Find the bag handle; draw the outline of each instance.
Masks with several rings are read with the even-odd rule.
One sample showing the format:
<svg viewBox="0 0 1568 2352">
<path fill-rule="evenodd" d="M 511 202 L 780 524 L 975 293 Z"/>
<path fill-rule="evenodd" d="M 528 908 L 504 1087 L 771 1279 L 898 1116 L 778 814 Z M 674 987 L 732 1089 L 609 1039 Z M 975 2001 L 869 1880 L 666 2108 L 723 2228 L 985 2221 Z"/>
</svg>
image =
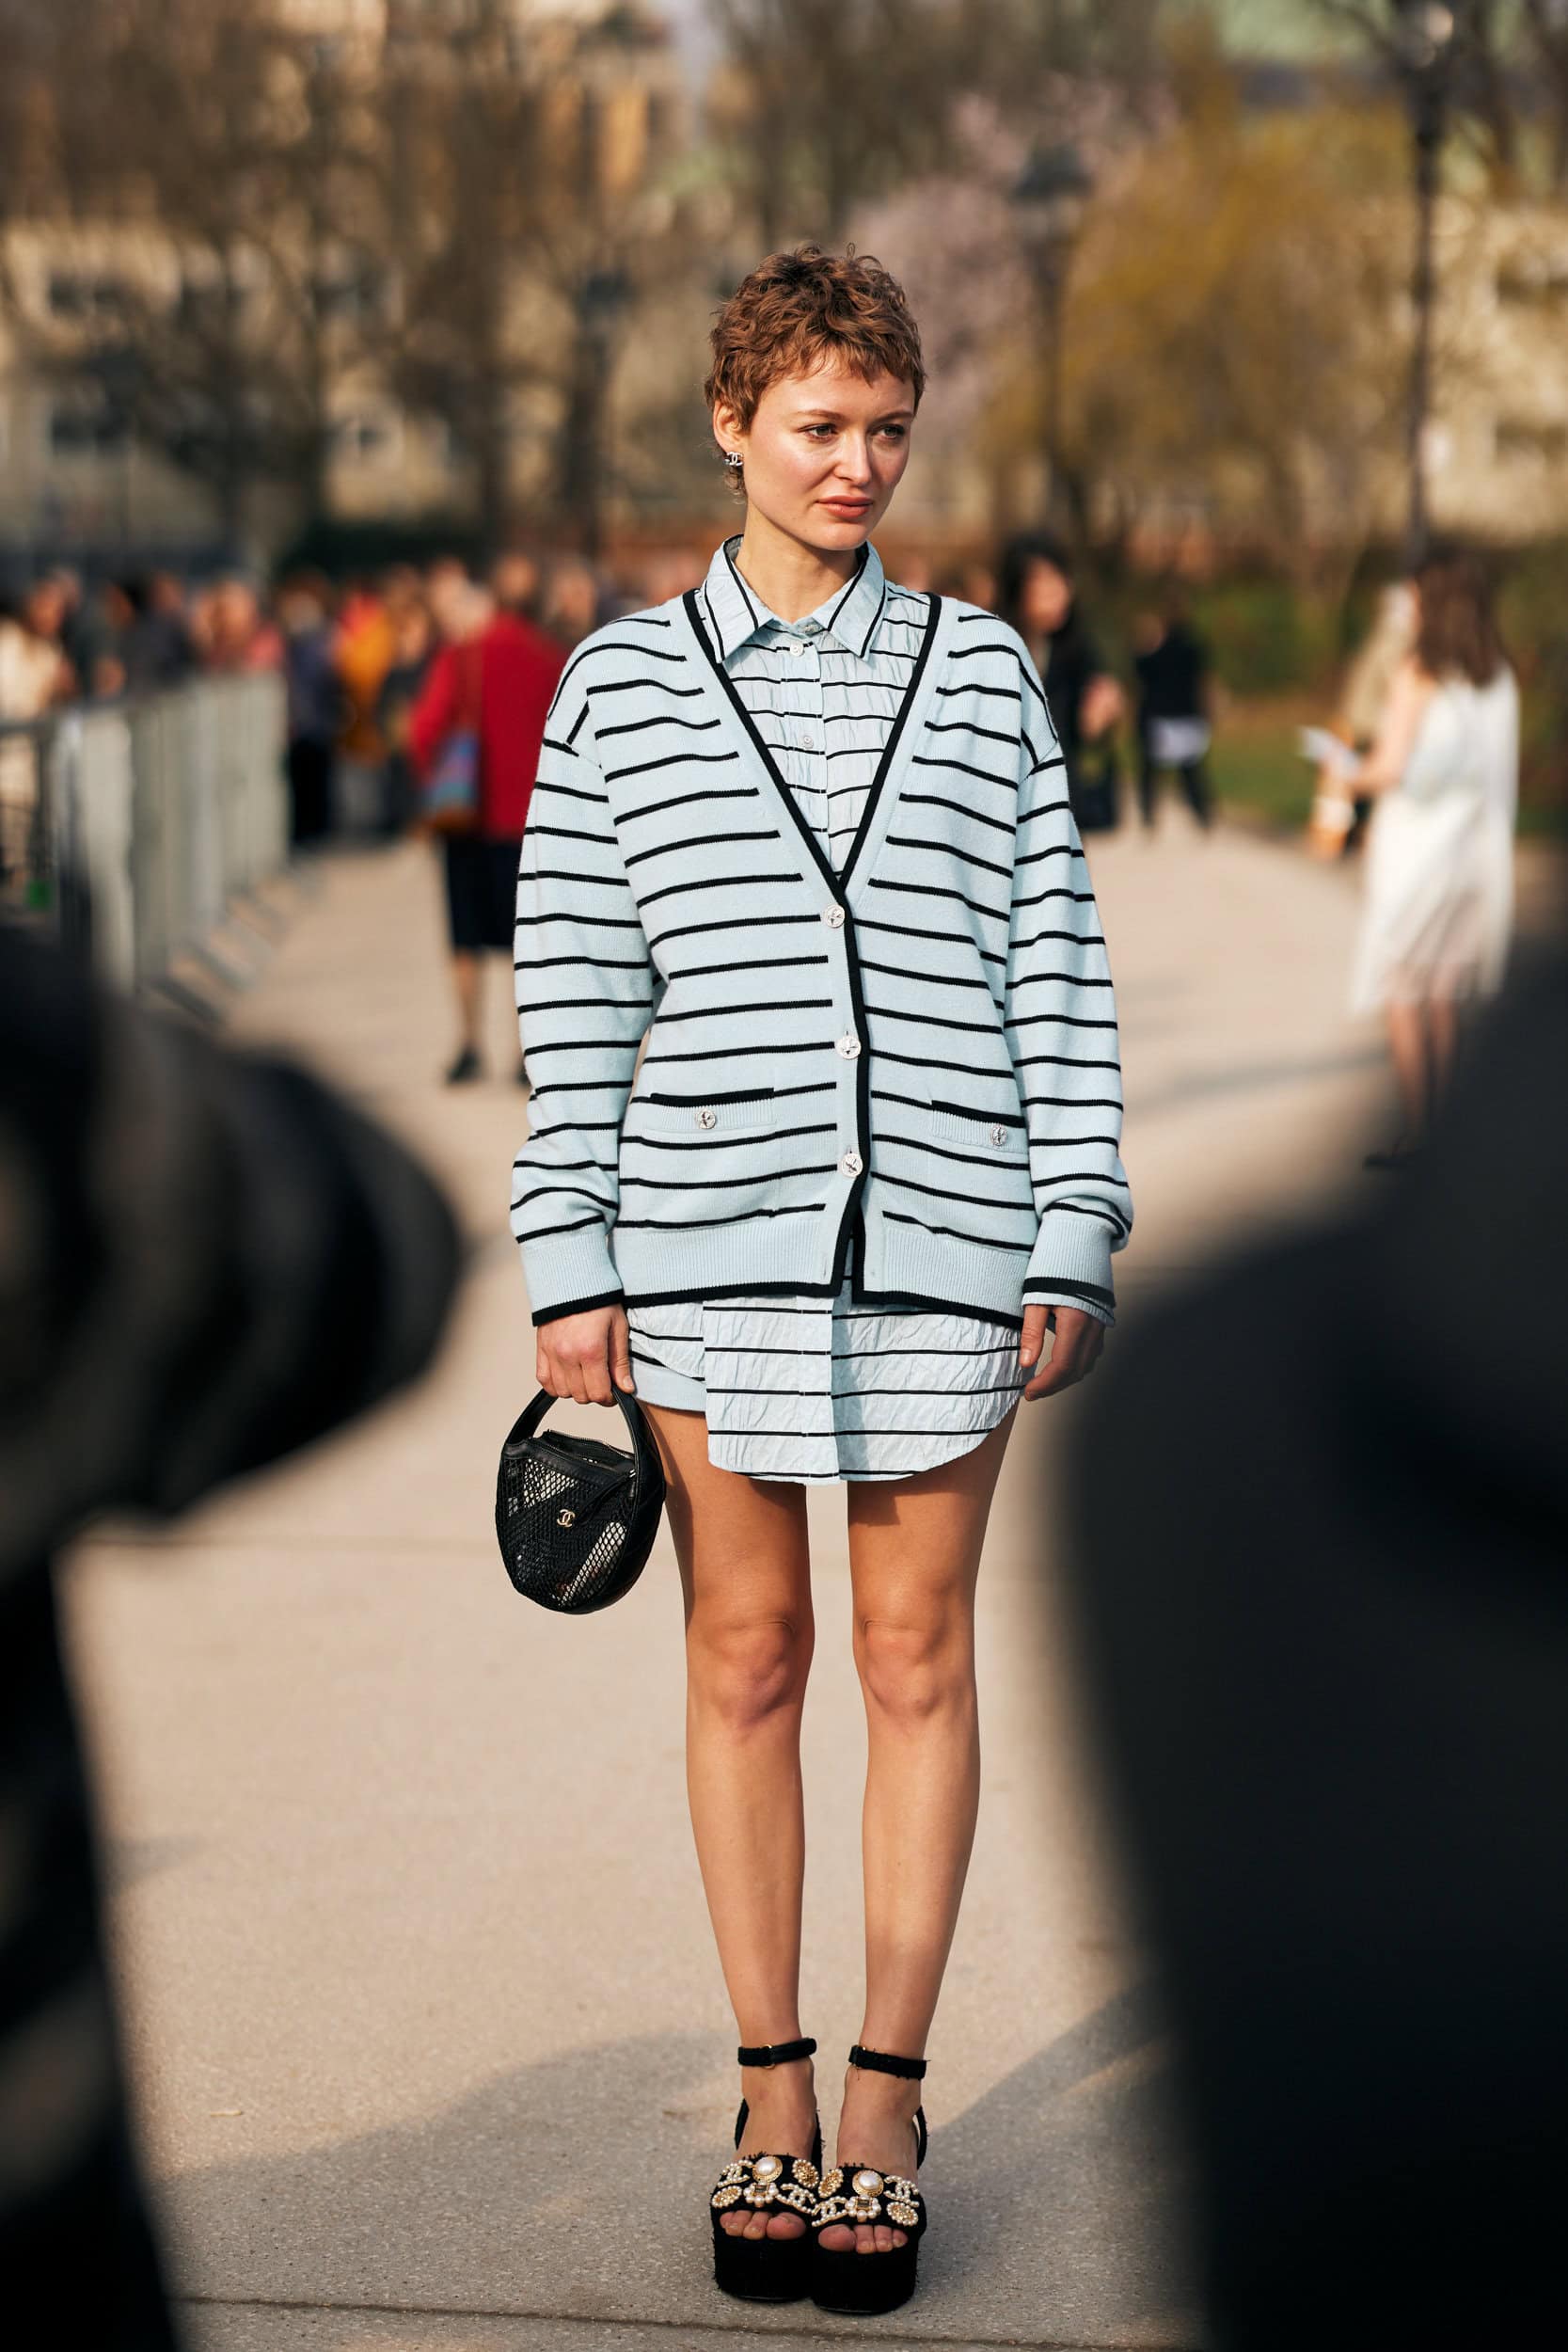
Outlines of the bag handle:
<svg viewBox="0 0 1568 2352">
<path fill-rule="evenodd" d="M 640 1470 L 646 1477 L 655 1469 L 662 1478 L 662 1463 L 644 1415 L 635 1395 L 617 1387 L 614 1399 L 621 1408 L 630 1433 Z M 561 1400 L 541 1387 L 515 1425 L 507 1440 L 508 1445 L 534 1436 L 550 1406 Z"/>
</svg>

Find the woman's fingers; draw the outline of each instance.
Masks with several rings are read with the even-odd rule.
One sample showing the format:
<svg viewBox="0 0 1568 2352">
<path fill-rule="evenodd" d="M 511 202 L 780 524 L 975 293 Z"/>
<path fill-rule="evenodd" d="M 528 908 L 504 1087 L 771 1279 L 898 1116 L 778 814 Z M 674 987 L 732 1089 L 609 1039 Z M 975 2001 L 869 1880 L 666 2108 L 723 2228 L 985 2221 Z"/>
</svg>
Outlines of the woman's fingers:
<svg viewBox="0 0 1568 2352">
<path fill-rule="evenodd" d="M 629 1325 L 624 1308 L 617 1307 L 612 1311 L 613 1320 L 611 1329 L 611 1369 L 614 1381 L 621 1390 L 627 1391 L 634 1389 L 634 1379 L 630 1361 Z"/>
<path fill-rule="evenodd" d="M 1021 1369 L 1027 1370 L 1038 1361 L 1043 1349 L 1051 1311 L 1043 1304 L 1027 1303 L 1024 1307 L 1020 1343 L 1019 1362 Z"/>
<path fill-rule="evenodd" d="M 560 1319 L 543 1327 L 536 1359 L 536 1376 L 551 1394 L 583 1403 L 613 1404 L 616 1387 L 632 1388 L 628 1327 L 624 1309 L 616 1306 Z"/>
<path fill-rule="evenodd" d="M 1104 1327 L 1097 1318 L 1076 1309 L 1059 1306 L 1053 1310 L 1055 1336 L 1051 1360 L 1025 1387 L 1022 1394 L 1028 1401 L 1062 1392 L 1093 1371 L 1103 1346 Z"/>
</svg>

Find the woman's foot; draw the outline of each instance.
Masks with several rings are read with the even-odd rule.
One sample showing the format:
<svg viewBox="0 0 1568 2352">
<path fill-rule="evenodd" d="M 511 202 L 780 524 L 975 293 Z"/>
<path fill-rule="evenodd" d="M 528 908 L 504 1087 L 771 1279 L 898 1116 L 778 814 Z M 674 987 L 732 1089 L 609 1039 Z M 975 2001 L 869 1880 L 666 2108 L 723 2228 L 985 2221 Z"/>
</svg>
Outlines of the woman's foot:
<svg viewBox="0 0 1568 2352">
<path fill-rule="evenodd" d="M 836 2147 L 853 2165 L 915 2181 L 917 2135 L 913 2118 L 921 2100 L 921 2083 L 851 2066 L 847 2073 Z M 835 2223 L 819 2231 L 818 2243 L 826 2252 L 887 2253 L 907 2244 L 905 2230 L 880 2222 L 874 2224 Z"/>
<path fill-rule="evenodd" d="M 750 2112 L 736 2154 L 746 2156 L 766 2152 L 776 2155 L 810 2157 L 817 2117 L 812 2060 L 805 2058 L 772 2066 L 741 2068 L 742 2089 Z M 719 2216 L 720 2227 L 727 2235 L 751 2238 L 796 2239 L 805 2233 L 808 2222 L 797 2212 L 765 2214 L 739 2205 Z"/>
</svg>

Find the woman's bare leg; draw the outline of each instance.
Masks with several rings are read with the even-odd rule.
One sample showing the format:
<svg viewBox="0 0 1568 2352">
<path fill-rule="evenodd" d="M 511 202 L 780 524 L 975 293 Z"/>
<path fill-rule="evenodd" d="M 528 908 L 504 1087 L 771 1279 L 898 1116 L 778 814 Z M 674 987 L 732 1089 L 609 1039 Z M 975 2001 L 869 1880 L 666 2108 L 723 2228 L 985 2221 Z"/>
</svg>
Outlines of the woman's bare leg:
<svg viewBox="0 0 1568 2352">
<path fill-rule="evenodd" d="M 1386 1008 L 1387 1033 L 1400 1092 L 1411 1140 L 1418 1141 L 1423 1137 L 1430 1111 L 1431 1084 L 1425 1008 L 1418 1003 L 1393 1001 Z"/>
<path fill-rule="evenodd" d="M 481 1026 L 483 974 L 481 955 L 473 950 L 453 950 L 451 959 L 454 993 L 458 1013 L 460 1049 L 479 1053 L 482 1043 Z"/>
<path fill-rule="evenodd" d="M 866 2047 L 911 2057 L 923 2056 L 955 1928 L 971 1851 L 978 1804 L 979 1756 L 974 1632 L 974 1585 L 997 1474 L 1018 1413 L 1016 1406 L 987 1438 L 953 1462 L 897 1481 L 850 1483 L 848 1510 L 855 1653 L 868 1719 L 868 1766 L 863 1824 L 865 1897 L 866 2002 L 860 2039 Z M 887 2171 L 911 2173 L 919 2083 L 850 2068 L 837 2137 L 839 2155 Z M 844 2225 L 822 2233 L 826 2249 L 887 2250 L 905 2242 L 902 2231 Z"/>
<path fill-rule="evenodd" d="M 1427 1009 L 1431 1060 L 1431 1080 L 1433 1107 L 1442 1101 L 1448 1090 L 1457 1052 L 1458 1016 L 1455 999 L 1449 994 L 1430 999 Z"/>
<path fill-rule="evenodd" d="M 710 1465 L 705 1416 L 646 1403 L 667 1475 L 667 1507 L 684 1586 L 688 1664 L 687 1754 L 689 1797 L 697 1851 L 724 1977 L 742 2044 L 772 2044 L 800 2037 L 799 1979 L 804 1841 L 800 1756 L 800 1717 L 814 1640 L 804 1489 L 794 1482 L 755 1480 Z M 742 2153 L 809 2153 L 816 2110 L 813 2068 L 804 2061 L 742 2072 L 742 2090 L 752 2107 Z M 797 2236 L 806 2225 L 797 2214 L 766 2216 L 736 2211 L 721 2217 L 731 2234 Z"/>
</svg>

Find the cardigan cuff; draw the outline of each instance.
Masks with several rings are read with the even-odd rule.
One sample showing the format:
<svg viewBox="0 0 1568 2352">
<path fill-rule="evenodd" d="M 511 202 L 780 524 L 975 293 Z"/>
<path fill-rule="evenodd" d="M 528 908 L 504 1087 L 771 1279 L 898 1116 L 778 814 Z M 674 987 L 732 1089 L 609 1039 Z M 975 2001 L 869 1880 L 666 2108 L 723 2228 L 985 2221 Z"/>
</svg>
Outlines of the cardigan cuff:
<svg viewBox="0 0 1568 2352">
<path fill-rule="evenodd" d="M 1022 1285 L 1023 1303 L 1068 1304 L 1114 1312 L 1115 1300 L 1111 1268 L 1112 1247 L 1118 1234 L 1103 1217 L 1064 1208 L 1051 1208 L 1044 1214 Z"/>
<path fill-rule="evenodd" d="M 576 1232 L 556 1236 L 543 1234 L 518 1244 L 534 1326 L 598 1306 L 614 1303 L 622 1296 L 622 1284 L 612 1258 L 606 1227 L 597 1217 Z"/>
</svg>

